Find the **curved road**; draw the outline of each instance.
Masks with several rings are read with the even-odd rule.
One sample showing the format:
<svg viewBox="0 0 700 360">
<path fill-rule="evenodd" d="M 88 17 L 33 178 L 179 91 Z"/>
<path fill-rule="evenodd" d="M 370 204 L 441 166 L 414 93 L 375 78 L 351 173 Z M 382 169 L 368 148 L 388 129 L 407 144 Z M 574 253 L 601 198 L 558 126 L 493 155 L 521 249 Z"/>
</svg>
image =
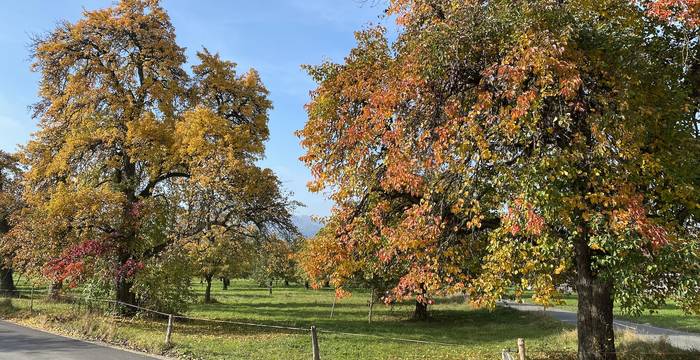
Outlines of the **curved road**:
<svg viewBox="0 0 700 360">
<path fill-rule="evenodd" d="M 645 324 L 641 324 L 620 320 L 614 320 L 614 325 L 616 330 L 625 330 L 634 332 L 642 339 L 649 341 L 659 341 L 664 339 L 670 344 L 677 348 L 689 350 L 696 350 L 700 351 L 700 334 L 696 333 L 692 333 L 669 329 L 657 327 Z M 577 320 L 577 313 L 555 308 L 546 308 L 545 314 L 566 323 L 576 326 Z M 504 301 L 502 305 L 522 311 L 532 311 L 543 312 L 543 307 L 539 305 L 525 303 L 521 304 L 511 301 Z"/>
<path fill-rule="evenodd" d="M 105 360 L 152 360 L 158 358 L 135 352 L 117 349 L 88 342 L 77 340 L 32 329 L 0 320 L 0 360 L 23 360 L 27 359 L 52 360 L 92 360 L 96 359 Z"/>
</svg>

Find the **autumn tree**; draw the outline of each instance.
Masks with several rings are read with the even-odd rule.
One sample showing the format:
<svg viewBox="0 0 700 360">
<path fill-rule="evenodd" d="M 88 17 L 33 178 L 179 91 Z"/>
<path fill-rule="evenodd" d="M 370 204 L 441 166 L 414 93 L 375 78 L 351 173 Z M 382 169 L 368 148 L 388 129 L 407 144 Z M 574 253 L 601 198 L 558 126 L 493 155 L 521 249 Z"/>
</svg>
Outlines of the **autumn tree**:
<svg viewBox="0 0 700 360">
<path fill-rule="evenodd" d="M 296 204 L 279 191 L 279 182 L 269 169 L 251 168 L 215 185 L 204 188 L 197 186 L 185 190 L 178 222 L 180 242 L 189 255 L 196 271 L 206 282 L 204 302 L 211 302 L 211 288 L 212 280 L 218 277 L 229 278 L 250 273 L 257 262 L 258 253 L 267 247 L 269 243 L 275 242 L 278 234 L 287 237 L 299 236 L 291 220 L 291 212 Z"/>
<path fill-rule="evenodd" d="M 12 262 L 13 248 L 9 235 L 13 218 L 21 210 L 21 188 L 20 184 L 21 178 L 21 172 L 16 157 L 0 150 L 0 291 L 4 292 L 17 290 L 14 284 Z"/>
<path fill-rule="evenodd" d="M 315 177 L 309 188 L 330 191 L 336 203 L 332 217 L 339 227 L 314 247 L 320 259 L 333 259 L 332 278 L 341 289 L 361 269 L 352 265 L 361 257 L 374 256 L 400 275 L 388 299 L 414 298 L 426 305 L 434 295 L 468 291 L 476 304 L 490 306 L 509 288 L 533 288 L 536 303 L 557 303 L 557 284 L 574 283 L 579 297 L 578 325 L 579 359 L 614 359 L 613 302 L 631 314 L 660 305 L 674 297 L 686 310 L 700 309 L 700 245 L 698 241 L 699 157 L 690 155 L 700 153 L 698 90 L 698 26 L 677 4 L 698 4 L 694 1 L 660 2 L 616 0 L 590 2 L 548 1 L 489 1 L 393 0 L 387 12 L 396 18 L 401 32 L 394 43 L 388 41 L 383 28 L 372 28 L 356 33 L 358 43 L 342 64 L 326 63 L 308 69 L 319 84 L 308 107 L 308 122 L 298 133 L 307 152 L 303 158 Z M 324 269 L 321 261 L 311 269 Z"/>
<path fill-rule="evenodd" d="M 373 241 L 356 241 L 350 249 L 337 241 L 344 230 L 335 218 L 330 218 L 314 237 L 304 240 L 300 249 L 295 256 L 301 269 L 309 279 L 313 288 L 318 288 L 327 283 L 336 286 L 336 298 L 341 298 L 349 295 L 345 287 L 358 287 L 370 290 L 370 308 L 376 300 L 380 300 L 386 293 L 397 285 L 404 272 L 408 267 L 407 263 L 397 263 L 398 257 L 389 261 L 384 257 L 378 257 L 380 245 Z M 425 319 L 428 315 L 427 305 L 431 299 L 423 299 L 426 301 L 417 301 L 416 311 L 413 316 L 418 319 Z M 391 301 L 391 297 L 385 300 Z"/>
<path fill-rule="evenodd" d="M 268 138 L 267 115 L 271 105 L 265 88 L 254 69 L 242 75 L 236 73 L 234 64 L 204 50 L 197 54 L 199 63 L 193 66 L 191 76 L 185 69 L 184 49 L 175 42 L 175 32 L 168 16 L 157 0 L 124 0 L 110 8 L 84 12 L 83 18 L 74 23 L 64 22 L 47 34 L 36 38 L 33 45 L 33 69 L 41 74 L 39 101 L 33 106 L 40 128 L 23 151 L 28 168 L 25 196 L 30 209 L 23 224 L 25 259 L 34 254 L 47 259 L 44 273 L 58 281 L 82 279 L 96 261 L 88 262 L 87 258 L 98 259 L 114 282 L 117 300 L 128 303 L 137 301 L 132 287 L 135 275 L 177 241 L 179 194 L 182 188 L 212 188 L 242 186 L 247 174 L 264 152 L 264 141 Z M 220 205 L 240 208 L 238 201 L 255 204 L 258 199 L 242 198 Z M 234 224 L 224 221 L 216 225 L 226 228 Z"/>
<path fill-rule="evenodd" d="M 272 282 L 278 280 L 282 281 L 287 285 L 294 280 L 297 274 L 293 249 L 293 245 L 290 240 L 274 236 L 260 243 L 257 249 L 252 276 L 259 284 L 263 285 L 269 283 L 271 288 Z"/>
<path fill-rule="evenodd" d="M 201 276 L 206 282 L 204 297 L 204 303 L 212 303 L 211 291 L 212 281 L 217 277 L 232 277 L 244 274 L 252 268 L 252 261 L 254 248 L 252 243 L 246 239 L 236 238 L 223 227 L 217 226 L 212 226 L 206 230 L 199 233 L 197 237 L 188 237 L 183 246 L 194 266 L 195 274 Z"/>
</svg>

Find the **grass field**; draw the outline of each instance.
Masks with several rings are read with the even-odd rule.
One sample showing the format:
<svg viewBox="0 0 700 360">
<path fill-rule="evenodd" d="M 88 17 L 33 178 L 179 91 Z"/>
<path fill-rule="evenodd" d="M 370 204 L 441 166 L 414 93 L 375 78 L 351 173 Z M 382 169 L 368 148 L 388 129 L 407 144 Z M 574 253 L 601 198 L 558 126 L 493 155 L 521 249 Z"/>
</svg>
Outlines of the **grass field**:
<svg viewBox="0 0 700 360">
<path fill-rule="evenodd" d="M 685 331 L 690 332 L 700 333 L 700 315 L 686 314 L 673 302 L 671 301 L 659 309 L 655 309 L 653 313 L 647 312 L 639 316 L 632 316 L 622 313 L 617 307 L 614 311 L 616 318 L 622 319 L 643 324 L 648 324 L 660 327 Z M 576 294 L 570 294 L 563 297 L 564 304 L 556 307 L 572 311 L 577 311 L 578 302 Z M 524 301 L 529 302 L 529 298 L 525 298 Z M 525 294 L 528 296 L 531 294 Z"/>
<path fill-rule="evenodd" d="M 241 280 L 233 282 L 230 290 L 222 291 L 216 282 L 213 294 L 218 303 L 193 305 L 187 315 L 191 317 L 307 328 L 314 324 L 318 328 L 322 359 L 499 359 L 502 348 L 515 348 L 517 337 L 525 337 L 530 359 L 573 359 L 576 345 L 575 331 L 570 327 L 543 316 L 499 307 L 493 311 L 472 309 L 459 298 L 443 299 L 430 308 L 432 319 L 426 323 L 409 320 L 413 304 L 399 304 L 392 308 L 382 305 L 375 306 L 372 325 L 367 322 L 367 292 L 355 291 L 351 297 L 338 301 L 332 319 L 330 313 L 334 293 L 329 290 L 308 290 L 297 286 L 275 288 L 271 297 L 266 289 L 256 288 L 252 282 Z M 137 349 L 189 359 L 308 359 L 312 355 L 309 332 L 197 321 L 176 321 L 172 348 L 166 349 L 163 344 L 166 322 L 162 320 L 140 317 L 129 319 L 117 318 L 97 313 L 87 316 L 84 306 L 35 300 L 33 315 L 28 312 L 29 299 L 13 299 L 0 307 L 0 316 L 22 323 L 76 336 L 97 339 Z M 619 336 L 621 359 L 696 359 L 700 354 L 682 353 L 663 344 L 644 344 L 628 336 Z M 443 343 L 429 344 L 399 341 L 392 338 L 399 338 Z M 201 295 L 204 288 L 197 282 L 194 289 Z M 672 356 L 657 355 L 663 352 L 674 352 Z"/>
</svg>

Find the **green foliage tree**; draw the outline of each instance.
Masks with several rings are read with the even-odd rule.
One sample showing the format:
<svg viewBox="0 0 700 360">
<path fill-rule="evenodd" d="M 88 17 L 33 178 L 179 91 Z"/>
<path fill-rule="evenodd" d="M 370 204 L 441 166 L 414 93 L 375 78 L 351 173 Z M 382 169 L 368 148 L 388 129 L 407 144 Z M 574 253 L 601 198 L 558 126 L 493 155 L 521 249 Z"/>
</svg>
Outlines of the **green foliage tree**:
<svg viewBox="0 0 700 360">
<path fill-rule="evenodd" d="M 289 237 L 297 236 L 298 232 L 291 219 L 291 211 L 297 205 L 279 190 L 279 181 L 269 169 L 260 169 L 254 166 L 244 167 L 240 167 L 227 173 L 220 172 L 229 176 L 205 187 L 183 183 L 187 188 L 182 191 L 181 207 L 178 212 L 178 227 L 180 243 L 189 254 L 197 274 L 203 277 L 207 284 L 204 298 L 204 302 L 211 302 L 211 290 L 212 280 L 218 277 L 228 278 L 245 275 L 251 271 L 256 261 L 258 249 L 274 239 L 277 234 Z"/>
<path fill-rule="evenodd" d="M 273 281 L 281 280 L 286 284 L 296 280 L 297 272 L 296 263 L 294 255 L 294 247 L 292 243 L 280 237 L 274 235 L 260 243 L 257 249 L 252 276 L 260 285 L 267 285 L 272 286 Z"/>
<path fill-rule="evenodd" d="M 142 305 L 151 309 L 156 309 L 163 312 L 176 314 L 183 313 L 196 298 L 196 294 L 191 289 L 191 278 L 195 271 L 188 253 L 183 250 L 178 244 L 174 244 L 163 250 L 160 256 L 146 263 L 143 269 L 134 275 L 134 292 Z"/>
</svg>

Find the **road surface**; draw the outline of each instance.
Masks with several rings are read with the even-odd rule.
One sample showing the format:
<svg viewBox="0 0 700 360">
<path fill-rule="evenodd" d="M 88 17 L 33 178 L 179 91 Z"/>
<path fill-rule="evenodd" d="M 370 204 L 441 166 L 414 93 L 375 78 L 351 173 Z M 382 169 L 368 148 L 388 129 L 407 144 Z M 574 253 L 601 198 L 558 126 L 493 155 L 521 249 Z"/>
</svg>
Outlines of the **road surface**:
<svg viewBox="0 0 700 360">
<path fill-rule="evenodd" d="M 641 324 L 620 320 L 614 320 L 614 325 L 616 330 L 629 331 L 634 332 L 641 339 L 649 341 L 657 341 L 664 339 L 670 344 L 677 348 L 691 350 L 696 350 L 700 351 L 700 334 L 681 331 L 657 327 L 645 324 Z M 577 313 L 555 308 L 548 308 L 545 312 L 547 315 L 566 323 L 571 324 L 575 326 L 577 321 Z M 510 301 L 504 301 L 503 305 L 522 311 L 536 311 L 542 313 L 544 308 L 541 305 L 529 304 L 520 304 Z"/>
<path fill-rule="evenodd" d="M 96 359 L 103 360 L 152 360 L 156 358 L 139 353 L 117 349 L 88 342 L 81 341 L 24 327 L 0 320 L 0 360 L 35 360 L 92 360 Z"/>
</svg>

